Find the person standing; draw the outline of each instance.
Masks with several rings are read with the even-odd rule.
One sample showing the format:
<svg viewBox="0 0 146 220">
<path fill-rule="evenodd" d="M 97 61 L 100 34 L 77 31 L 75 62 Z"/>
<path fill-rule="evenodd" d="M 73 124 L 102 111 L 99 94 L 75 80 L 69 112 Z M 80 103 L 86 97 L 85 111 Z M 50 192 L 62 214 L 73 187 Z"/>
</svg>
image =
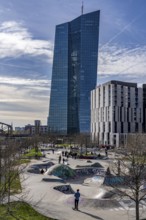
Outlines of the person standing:
<svg viewBox="0 0 146 220">
<path fill-rule="evenodd" d="M 59 155 L 58 163 L 60 164 L 61 162 L 61 155 Z"/>
<path fill-rule="evenodd" d="M 79 189 L 78 188 L 75 194 L 74 193 L 75 201 L 75 208 L 73 209 L 78 210 L 78 207 L 80 195 Z"/>
<path fill-rule="evenodd" d="M 107 158 L 108 156 L 108 149 L 109 148 L 105 147 L 105 154 Z"/>
</svg>

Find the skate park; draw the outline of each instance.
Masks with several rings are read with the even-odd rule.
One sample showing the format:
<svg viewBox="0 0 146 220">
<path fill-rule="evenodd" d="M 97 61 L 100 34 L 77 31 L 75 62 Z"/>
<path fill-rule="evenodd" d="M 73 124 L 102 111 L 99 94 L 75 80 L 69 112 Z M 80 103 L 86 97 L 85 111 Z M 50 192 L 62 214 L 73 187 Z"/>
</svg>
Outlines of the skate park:
<svg viewBox="0 0 146 220">
<path fill-rule="evenodd" d="M 22 183 L 23 187 L 23 199 L 32 205 L 36 209 L 41 213 L 47 216 L 55 219 L 64 220 L 69 220 L 75 219 L 75 215 L 79 219 L 105 219 L 103 220 L 112 219 L 118 219 L 122 220 L 134 219 L 135 209 L 135 205 L 129 199 L 121 200 L 117 197 L 116 190 L 110 187 L 105 183 L 107 179 L 106 171 L 110 164 L 113 160 L 115 156 L 113 152 L 109 153 L 108 158 L 105 157 L 104 152 L 101 152 L 101 155 L 103 155 L 102 159 L 82 159 L 69 157 L 64 163 L 61 157 L 60 164 L 58 159 L 61 154 L 62 157 L 62 149 L 57 149 L 54 153 L 50 150 L 45 150 L 45 157 L 38 160 L 32 159 L 30 164 L 26 167 L 22 177 L 23 179 Z M 79 188 L 81 196 L 79 204 L 79 212 L 72 210 L 74 203 L 74 194 Z M 144 202 L 141 206 L 143 216 L 145 212 L 145 206 Z"/>
</svg>

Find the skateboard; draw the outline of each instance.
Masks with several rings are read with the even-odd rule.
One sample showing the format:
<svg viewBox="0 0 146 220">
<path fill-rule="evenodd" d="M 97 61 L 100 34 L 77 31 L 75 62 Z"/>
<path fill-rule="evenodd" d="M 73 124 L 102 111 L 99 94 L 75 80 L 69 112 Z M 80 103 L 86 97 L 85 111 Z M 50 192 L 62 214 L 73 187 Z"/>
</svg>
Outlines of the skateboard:
<svg viewBox="0 0 146 220">
<path fill-rule="evenodd" d="M 74 207 L 71 208 L 75 211 L 81 211 L 79 209 L 75 209 Z"/>
</svg>

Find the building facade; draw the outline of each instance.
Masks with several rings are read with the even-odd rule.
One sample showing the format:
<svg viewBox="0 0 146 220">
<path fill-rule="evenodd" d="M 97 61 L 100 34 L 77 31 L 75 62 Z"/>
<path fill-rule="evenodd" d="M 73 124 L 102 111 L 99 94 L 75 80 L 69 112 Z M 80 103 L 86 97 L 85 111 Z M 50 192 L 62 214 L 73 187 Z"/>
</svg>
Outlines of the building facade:
<svg viewBox="0 0 146 220">
<path fill-rule="evenodd" d="M 48 129 L 50 133 L 54 132 L 64 134 L 80 133 L 85 132 L 90 132 L 90 92 L 95 88 L 97 79 L 97 63 L 98 51 L 99 29 L 99 23 L 100 11 L 97 11 L 86 14 L 84 14 L 70 22 L 62 24 L 56 26 L 54 54 L 52 76 L 52 80 L 50 97 L 50 101 L 48 121 Z"/>
<path fill-rule="evenodd" d="M 116 81 L 111 81 L 99 86 L 91 92 L 91 129 L 92 139 L 97 141 L 100 145 L 112 145 L 117 146 L 126 144 L 126 137 L 128 133 L 135 133 L 143 131 L 143 88 L 138 88 L 136 83 L 132 83 Z"/>
<path fill-rule="evenodd" d="M 25 129 L 24 129 L 27 134 L 32 135 L 43 135 L 48 134 L 48 126 L 46 125 L 41 125 L 41 121 L 39 120 L 35 120 L 34 123 L 34 125 L 29 124 L 25 126 Z"/>
<path fill-rule="evenodd" d="M 146 84 L 143 84 L 143 132 L 146 132 Z"/>
</svg>

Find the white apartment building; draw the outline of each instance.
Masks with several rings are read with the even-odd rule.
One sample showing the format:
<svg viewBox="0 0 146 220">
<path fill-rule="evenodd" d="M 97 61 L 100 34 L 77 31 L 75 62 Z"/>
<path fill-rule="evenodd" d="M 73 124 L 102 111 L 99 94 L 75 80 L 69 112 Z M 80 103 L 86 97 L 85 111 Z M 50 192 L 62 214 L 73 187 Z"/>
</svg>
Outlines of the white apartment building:
<svg viewBox="0 0 146 220">
<path fill-rule="evenodd" d="M 91 130 L 92 140 L 96 141 L 102 145 L 113 145 L 117 147 L 121 145 L 126 145 L 126 137 L 128 133 L 142 132 L 143 120 L 143 88 L 138 88 L 136 83 L 123 82 L 119 81 L 111 81 L 99 86 L 91 92 Z"/>
</svg>

